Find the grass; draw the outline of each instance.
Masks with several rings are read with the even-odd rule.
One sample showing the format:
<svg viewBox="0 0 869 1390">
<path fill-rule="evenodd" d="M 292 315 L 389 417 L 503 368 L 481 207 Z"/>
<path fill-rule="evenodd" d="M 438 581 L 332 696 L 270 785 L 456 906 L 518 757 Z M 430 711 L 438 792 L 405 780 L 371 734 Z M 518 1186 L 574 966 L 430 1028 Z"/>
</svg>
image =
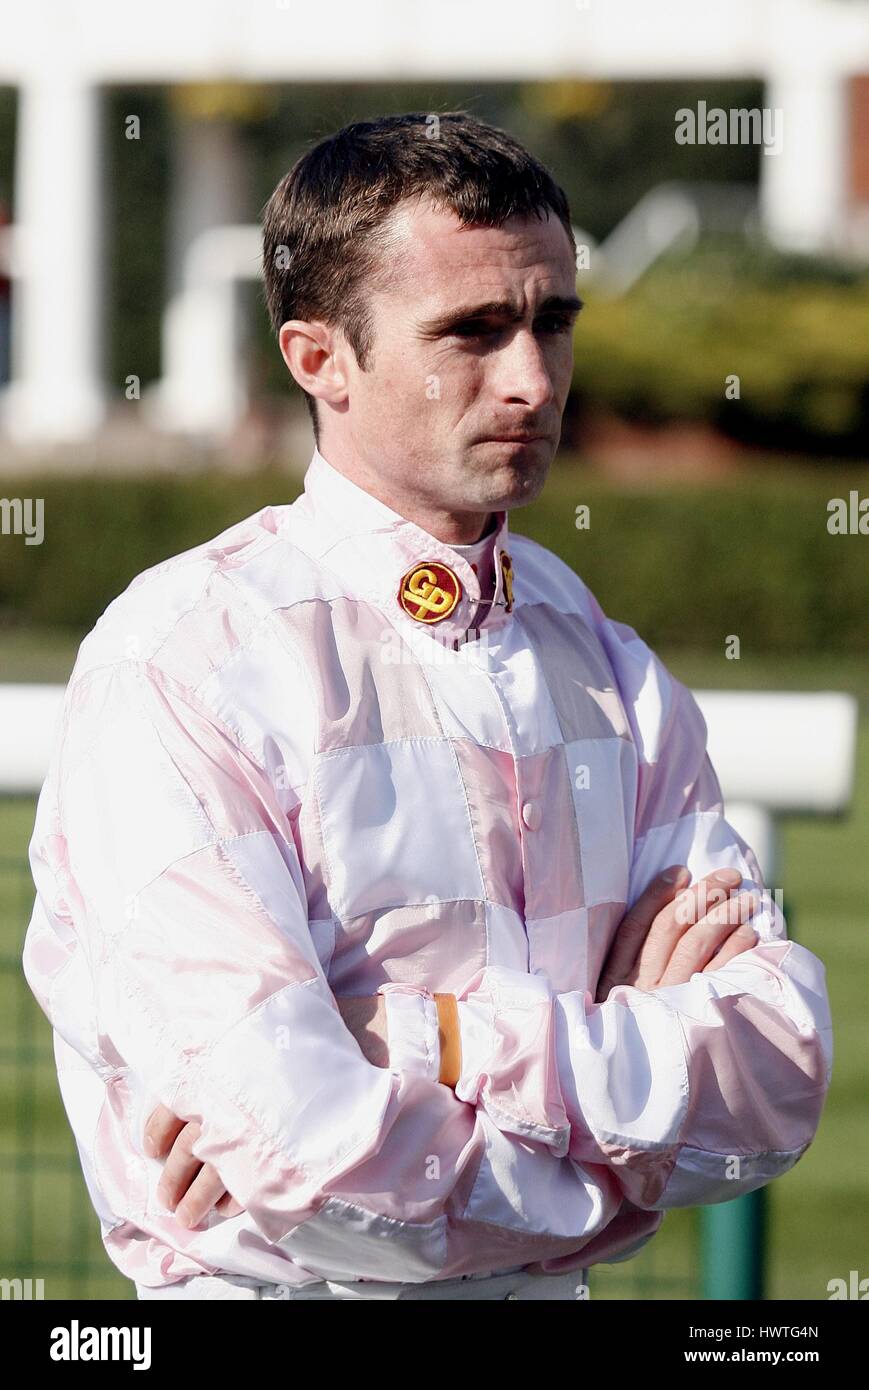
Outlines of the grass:
<svg viewBox="0 0 869 1390">
<path fill-rule="evenodd" d="M 32 829 L 36 802 L 30 797 L 0 800 L 0 1211 L 0 1271 L 6 1277 L 43 1279 L 46 1299 L 95 1298 L 134 1299 L 136 1290 L 111 1264 L 102 1248 L 98 1223 L 85 1189 L 76 1150 L 59 1094 L 49 1025 L 23 979 L 20 962 L 23 934 L 32 911 L 33 891 L 25 853 Z"/>
<path fill-rule="evenodd" d="M 869 660 L 852 658 L 818 661 L 802 655 L 729 661 L 699 651 L 660 651 L 678 678 L 697 688 L 840 689 L 857 693 L 861 708 L 854 802 L 849 815 L 835 822 L 796 817 L 783 825 L 780 879 L 794 936 L 824 960 L 833 1010 L 835 1054 L 832 1086 L 816 1140 L 793 1170 L 766 1189 L 769 1205 L 768 1296 L 773 1299 L 825 1299 L 830 1278 L 866 1271 L 867 1152 L 864 993 L 869 971 L 869 935 L 865 923 L 869 886 L 866 848 L 869 832 Z M 0 1026 L 0 1199 L 5 1216 L 0 1231 L 0 1272 L 7 1277 L 44 1277 L 47 1298 L 131 1298 L 135 1291 L 105 1257 L 58 1092 L 47 1023 L 20 978 L 20 948 L 32 904 L 32 887 L 24 860 L 33 824 L 33 798 L 0 801 Z M 699 1296 L 698 1210 L 668 1212 L 659 1234 L 637 1258 L 622 1265 L 595 1267 L 591 1277 L 591 1298 L 688 1298 Z M 17 633 L 4 647 L 4 679 L 66 681 L 78 644 L 64 634 Z"/>
</svg>

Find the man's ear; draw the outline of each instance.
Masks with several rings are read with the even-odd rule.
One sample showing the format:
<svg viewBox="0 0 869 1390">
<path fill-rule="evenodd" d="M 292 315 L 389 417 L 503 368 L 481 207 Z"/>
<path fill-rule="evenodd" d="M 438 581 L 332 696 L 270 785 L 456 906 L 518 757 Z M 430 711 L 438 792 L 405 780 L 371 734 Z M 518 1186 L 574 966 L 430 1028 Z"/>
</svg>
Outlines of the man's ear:
<svg viewBox="0 0 869 1390">
<path fill-rule="evenodd" d="M 311 396 L 333 404 L 339 404 L 346 400 L 348 387 L 343 336 L 334 328 L 320 321 L 287 320 L 280 328 L 278 340 L 282 356 L 291 374 L 299 386 Z"/>
</svg>

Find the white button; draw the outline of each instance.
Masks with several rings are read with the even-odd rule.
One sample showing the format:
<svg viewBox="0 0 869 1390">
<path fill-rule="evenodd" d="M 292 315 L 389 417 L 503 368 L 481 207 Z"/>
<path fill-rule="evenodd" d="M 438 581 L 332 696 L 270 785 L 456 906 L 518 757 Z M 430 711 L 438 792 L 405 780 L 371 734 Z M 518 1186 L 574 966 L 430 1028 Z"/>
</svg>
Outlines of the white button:
<svg viewBox="0 0 869 1390">
<path fill-rule="evenodd" d="M 542 819 L 542 814 L 540 804 L 535 801 L 526 801 L 522 807 L 522 818 L 527 828 L 534 830 L 539 829 Z"/>
</svg>

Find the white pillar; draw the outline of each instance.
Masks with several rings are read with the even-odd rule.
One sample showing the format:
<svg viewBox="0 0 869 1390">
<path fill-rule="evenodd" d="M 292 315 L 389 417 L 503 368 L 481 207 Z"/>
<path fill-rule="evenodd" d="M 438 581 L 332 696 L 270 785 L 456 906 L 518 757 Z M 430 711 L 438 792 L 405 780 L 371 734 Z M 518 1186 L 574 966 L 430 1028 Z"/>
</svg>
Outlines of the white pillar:
<svg viewBox="0 0 869 1390">
<path fill-rule="evenodd" d="M 783 249 L 813 253 L 837 250 L 842 239 L 846 210 L 845 164 L 846 154 L 845 77 L 831 65 L 812 67 L 802 62 L 777 69 L 769 79 L 763 105 L 783 114 L 776 118 L 784 129 L 780 153 L 760 153 L 760 202 L 764 229 L 771 240 Z"/>
<path fill-rule="evenodd" d="M 11 383 L 2 400 L 3 426 L 22 443 L 80 438 L 97 430 L 104 417 L 104 395 L 101 378 L 101 319 L 100 254 L 101 210 L 98 88 L 54 62 L 39 74 L 30 76 L 20 88 L 15 199 L 15 278 L 13 297 Z"/>
<path fill-rule="evenodd" d="M 259 235 L 249 236 L 242 222 L 250 213 L 250 161 L 244 142 L 230 120 L 191 116 L 179 105 L 174 126 L 168 281 L 169 293 L 162 324 L 162 378 L 143 394 L 144 417 L 157 428 L 209 436 L 225 435 L 237 423 L 247 404 L 246 376 L 242 354 L 246 326 L 240 309 L 237 279 L 259 274 Z"/>
</svg>

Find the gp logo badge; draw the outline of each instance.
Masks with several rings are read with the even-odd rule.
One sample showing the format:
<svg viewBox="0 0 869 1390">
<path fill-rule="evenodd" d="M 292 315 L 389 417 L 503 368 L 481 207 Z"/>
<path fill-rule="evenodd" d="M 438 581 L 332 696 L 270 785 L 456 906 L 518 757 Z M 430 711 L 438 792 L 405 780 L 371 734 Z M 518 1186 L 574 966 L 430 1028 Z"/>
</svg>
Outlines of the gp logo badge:
<svg viewBox="0 0 869 1390">
<path fill-rule="evenodd" d="M 513 605 L 513 576 L 512 561 L 507 551 L 501 550 L 500 557 L 503 588 L 506 600 L 506 612 L 511 613 Z"/>
<path fill-rule="evenodd" d="M 462 594 L 462 586 L 455 572 L 443 563 L 433 561 L 415 565 L 402 579 L 398 597 L 403 609 L 416 621 L 431 623 L 438 622 L 449 615 L 455 608 Z"/>
</svg>

